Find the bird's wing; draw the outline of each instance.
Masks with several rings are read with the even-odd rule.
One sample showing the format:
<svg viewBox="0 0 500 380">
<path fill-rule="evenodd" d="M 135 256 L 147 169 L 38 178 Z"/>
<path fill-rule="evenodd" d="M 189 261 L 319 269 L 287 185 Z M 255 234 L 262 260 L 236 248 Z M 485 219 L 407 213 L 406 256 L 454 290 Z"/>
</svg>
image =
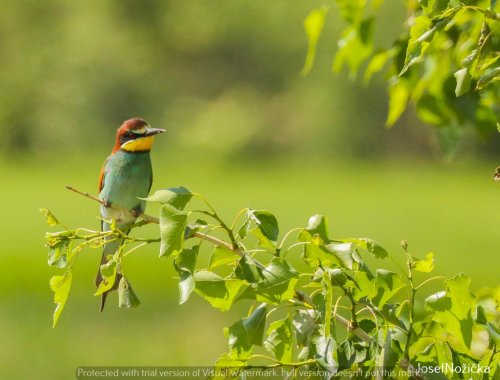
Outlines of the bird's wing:
<svg viewBox="0 0 500 380">
<path fill-rule="evenodd" d="M 98 185 L 98 192 L 100 193 L 104 186 L 105 177 L 106 173 L 105 168 L 107 163 L 109 159 L 109 156 L 104 162 L 101 168 Z"/>
<path fill-rule="evenodd" d="M 150 175 L 150 180 L 149 184 L 148 193 L 148 195 L 150 191 L 152 186 L 153 180 L 153 173 L 151 168 Z"/>
</svg>

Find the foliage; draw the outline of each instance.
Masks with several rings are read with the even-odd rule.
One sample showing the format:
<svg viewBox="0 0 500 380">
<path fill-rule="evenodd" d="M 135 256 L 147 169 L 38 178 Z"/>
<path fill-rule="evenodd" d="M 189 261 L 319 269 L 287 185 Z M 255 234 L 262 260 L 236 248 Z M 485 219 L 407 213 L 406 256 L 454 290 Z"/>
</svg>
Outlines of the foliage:
<svg viewBox="0 0 500 380">
<path fill-rule="evenodd" d="M 107 264 L 101 266 L 101 274 L 112 283 L 118 267 L 123 276 L 118 289 L 120 307 L 137 307 L 139 301 L 126 276 L 126 257 L 146 244 L 161 243 L 160 257 L 171 257 L 179 278 L 179 303 L 185 303 L 194 292 L 220 311 L 230 310 L 236 303 L 249 305 L 248 314 L 223 330 L 228 342 L 228 350 L 216 360 L 216 368 L 233 370 L 216 372 L 215 376 L 230 378 L 244 377 L 245 370 L 257 366 L 265 370 L 280 368 L 288 375 L 319 375 L 327 379 L 335 376 L 364 377 L 369 373 L 390 378 L 403 376 L 417 378 L 455 378 L 456 373 L 465 373 L 475 379 L 490 379 L 500 374 L 498 349 L 499 329 L 499 292 L 485 292 L 477 297 L 469 290 L 470 278 L 462 273 L 445 281 L 443 290 L 425 296 L 425 310 L 416 310 L 417 298 L 429 282 L 444 279 L 441 275 L 422 279 L 434 269 L 434 257 L 431 253 L 420 259 L 409 253 L 407 242 L 402 243 L 407 259 L 406 268 L 399 273 L 382 268 L 375 269 L 367 266 L 366 255 L 385 261 L 393 260 L 392 256 L 374 240 L 363 238 L 330 238 L 327 219 L 319 214 L 311 217 L 306 227 L 292 229 L 281 236 L 277 219 L 270 211 L 243 209 L 230 225 L 223 221 L 214 208 L 200 195 L 182 187 L 158 191 L 147 200 L 161 204 L 160 219 L 145 215 L 132 228 L 137 229 L 148 223 L 160 223 L 159 239 L 146 239 L 125 234 L 112 224 L 111 231 L 101 232 L 82 228 L 68 229 L 48 210 L 42 210 L 49 226 L 60 225 L 64 230 L 46 233 L 50 265 L 63 269 L 65 274 L 52 277 L 50 283 L 57 306 L 53 317 L 56 324 L 70 291 L 72 268 L 83 246 L 97 248 L 103 246 L 105 238 L 124 238 L 124 243 Z M 204 241 L 216 245 L 206 267 L 199 258 L 200 247 Z M 184 209 L 193 198 L 201 200 L 206 207 L 189 210 Z M 438 366 L 443 373 L 434 373 Z"/>
<path fill-rule="evenodd" d="M 339 73 L 345 65 L 349 70 L 351 77 L 355 77 L 365 62 L 364 81 L 368 82 L 372 75 L 385 69 L 388 77 L 389 107 L 386 125 L 393 126 L 406 109 L 409 102 L 414 104 L 419 118 L 426 123 L 436 126 L 442 147 L 449 153 L 453 151 L 466 126 L 473 126 L 483 137 L 500 125 L 500 90 L 498 83 L 500 76 L 500 14 L 496 12 L 497 0 L 430 0 L 406 0 L 407 20 L 403 33 L 397 37 L 389 48 L 376 47 L 374 41 L 374 31 L 378 14 L 384 0 L 364 0 L 358 1 L 336 0 L 337 8 L 346 25 L 342 32 L 332 67 L 333 71 Z M 316 48 L 327 13 L 325 7 L 311 11 L 304 24 L 309 41 L 309 48 L 303 73 L 310 72 Z"/>
</svg>

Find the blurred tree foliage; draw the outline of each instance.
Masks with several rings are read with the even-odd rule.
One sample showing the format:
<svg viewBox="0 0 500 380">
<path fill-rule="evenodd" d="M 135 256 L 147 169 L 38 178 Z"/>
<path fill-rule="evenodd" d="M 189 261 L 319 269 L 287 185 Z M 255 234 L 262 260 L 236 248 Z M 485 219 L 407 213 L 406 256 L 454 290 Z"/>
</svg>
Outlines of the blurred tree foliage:
<svg viewBox="0 0 500 380">
<path fill-rule="evenodd" d="M 369 81 L 373 74 L 387 68 L 389 100 L 389 109 L 386 124 L 392 127 L 406 109 L 409 101 L 415 105 L 417 115 L 423 122 L 436 126 L 441 145 L 446 152 L 450 153 L 456 148 L 458 140 L 467 126 L 471 126 L 483 136 L 489 136 L 496 128 L 500 129 L 500 42 L 500 13 L 496 13 L 497 0 L 406 0 L 407 20 L 404 30 L 388 48 L 376 48 L 373 36 L 375 27 L 378 23 L 378 13 L 384 0 L 335 0 L 337 10 L 347 25 L 342 32 L 332 67 L 334 72 L 340 72 L 344 65 L 348 67 L 351 77 L 355 77 L 365 62 L 364 81 Z M 328 8 L 324 6 L 311 12 L 303 24 L 310 43 L 303 74 L 308 74 L 312 68 L 317 44 L 324 26 Z"/>
<path fill-rule="evenodd" d="M 421 125 L 411 113 L 406 113 L 399 122 L 405 126 L 389 133 L 383 128 L 387 111 L 383 80 L 375 80 L 369 86 L 350 82 L 342 76 L 331 76 L 328 69 L 332 55 L 331 45 L 321 43 L 316 52 L 316 69 L 306 78 L 299 76 L 307 41 L 301 24 L 313 6 L 321 7 L 322 1 L 299 0 L 293 3 L 283 0 L 270 2 L 246 0 L 209 2 L 201 0 L 152 0 L 145 2 L 130 0 L 88 1 L 36 0 L 5 0 L 0 3 L 0 79 L 3 90 L 0 94 L 0 153 L 55 154 L 88 150 L 89 143 L 105 152 L 109 149 L 116 129 L 124 119 L 135 116 L 145 117 L 152 125 L 168 128 L 170 138 L 169 151 L 182 148 L 191 152 L 210 153 L 224 157 L 315 154 L 370 157 L 387 154 L 434 152 L 435 144 L 429 130 Z M 373 39 L 376 44 L 392 41 L 406 17 L 403 2 L 385 2 L 379 10 Z M 342 27 L 340 16 L 330 12 L 333 21 L 322 30 L 325 41 L 337 39 Z M 488 151 L 480 140 L 469 139 L 473 148 L 482 144 L 480 151 Z M 104 143 L 95 145 L 97 135 Z M 498 141 L 488 144 L 493 148 Z"/>
</svg>

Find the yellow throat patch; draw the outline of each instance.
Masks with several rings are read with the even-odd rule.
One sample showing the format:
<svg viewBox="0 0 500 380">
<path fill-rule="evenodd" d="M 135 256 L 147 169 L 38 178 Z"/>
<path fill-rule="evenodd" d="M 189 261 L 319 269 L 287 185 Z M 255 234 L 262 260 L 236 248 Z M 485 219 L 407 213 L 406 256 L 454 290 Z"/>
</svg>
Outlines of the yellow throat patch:
<svg viewBox="0 0 500 380">
<path fill-rule="evenodd" d="M 121 144 L 121 149 L 125 151 L 132 152 L 144 151 L 148 151 L 151 149 L 153 142 L 154 137 L 153 136 L 149 136 L 147 137 L 143 137 L 137 138 L 133 140 L 128 141 L 122 145 Z"/>
</svg>

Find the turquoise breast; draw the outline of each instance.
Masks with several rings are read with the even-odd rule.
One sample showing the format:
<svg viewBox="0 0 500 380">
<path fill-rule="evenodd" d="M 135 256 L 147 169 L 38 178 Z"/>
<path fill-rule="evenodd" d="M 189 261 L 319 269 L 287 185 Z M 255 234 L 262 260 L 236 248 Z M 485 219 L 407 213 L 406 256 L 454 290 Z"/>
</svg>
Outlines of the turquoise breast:
<svg viewBox="0 0 500 380">
<path fill-rule="evenodd" d="M 108 201 L 115 207 L 122 207 L 130 210 L 138 207 L 142 212 L 145 208 L 145 202 L 137 198 L 147 198 L 151 186 L 152 178 L 152 166 L 149 152 L 126 152 L 120 150 L 108 158 L 104 168 L 105 174 L 104 181 L 104 185 L 100 193 L 100 198 Z"/>
</svg>

